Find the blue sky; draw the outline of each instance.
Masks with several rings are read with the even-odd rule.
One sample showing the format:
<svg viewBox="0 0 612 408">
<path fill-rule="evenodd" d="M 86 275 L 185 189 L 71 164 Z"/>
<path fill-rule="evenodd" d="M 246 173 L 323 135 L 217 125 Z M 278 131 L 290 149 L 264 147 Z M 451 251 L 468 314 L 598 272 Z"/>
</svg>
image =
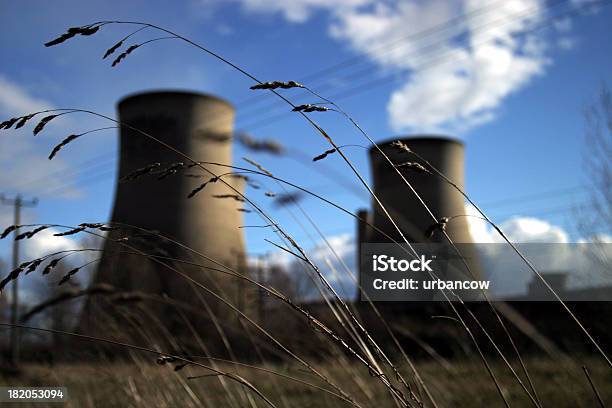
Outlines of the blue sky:
<svg viewBox="0 0 612 408">
<path fill-rule="evenodd" d="M 0 49 L 3 55 L 0 70 L 0 116 L 9 117 L 43 107 L 82 107 L 113 115 L 116 101 L 131 92 L 153 89 L 185 89 L 216 94 L 232 102 L 237 108 L 236 128 L 259 138 L 272 138 L 289 147 L 293 153 L 311 158 L 327 148 L 323 139 L 271 95 L 263 94 L 254 102 L 249 80 L 209 57 L 181 43 L 167 40 L 137 51 L 114 69 L 100 57 L 105 50 L 127 32 L 125 28 L 106 28 L 90 38 L 78 38 L 58 47 L 45 48 L 41 45 L 71 26 L 107 19 L 126 19 L 150 22 L 165 26 L 210 47 L 264 80 L 301 80 L 327 96 L 347 95 L 336 100 L 378 141 L 396 136 L 434 132 L 461 138 L 466 144 L 466 182 L 468 193 L 496 220 L 515 233 L 516 239 L 577 240 L 573 207 L 586 201 L 585 176 L 582 165 L 584 123 L 581 109 L 595 97 L 602 81 L 611 82 L 612 46 L 609 41 L 612 10 L 606 3 L 582 1 L 552 2 L 533 0 L 500 1 L 490 0 L 441 1 L 301 0 L 282 2 L 273 0 L 189 1 L 53 1 L 2 2 L 0 6 Z M 116 159 L 116 135 L 113 131 L 94 134 L 69 146 L 50 164 L 46 158 L 50 149 L 66 135 L 106 125 L 83 116 L 73 116 L 49 126 L 45 133 L 34 138 L 29 130 L 3 132 L 0 138 L 0 192 L 40 197 L 40 205 L 24 214 L 28 221 L 69 224 L 108 220 L 112 204 Z M 302 162 L 248 152 L 236 145 L 235 162 L 245 154 L 296 183 L 304 185 L 353 211 L 370 205 L 366 194 L 351 194 Z M 346 244 L 354 230 L 353 220 L 308 198 L 302 204 L 325 233 Z M 364 142 L 354 130 L 337 115 L 316 116 L 340 144 Z M 319 164 L 332 179 L 352 179 L 352 189 L 359 189 L 356 180 L 335 156 Z M 306 248 L 313 245 L 286 210 L 275 210 L 274 214 Z M 274 236 L 258 229 L 247 231 L 249 252 L 256 253 L 273 249 L 262 238 Z M 356 148 L 347 152 L 360 170 L 369 177 L 365 150 Z M 0 208 L 0 220 L 4 226 L 11 222 L 10 208 Z M 492 232 L 483 225 L 473 226 L 485 240 Z M 420 34 L 449 21 L 446 31 Z M 7 258 L 9 246 L 0 245 L 0 257 Z M 326 74 L 311 75 L 329 67 L 337 67 Z M 260 222 L 247 216 L 246 225 Z M 252 192 L 259 201 L 262 193 Z"/>
</svg>

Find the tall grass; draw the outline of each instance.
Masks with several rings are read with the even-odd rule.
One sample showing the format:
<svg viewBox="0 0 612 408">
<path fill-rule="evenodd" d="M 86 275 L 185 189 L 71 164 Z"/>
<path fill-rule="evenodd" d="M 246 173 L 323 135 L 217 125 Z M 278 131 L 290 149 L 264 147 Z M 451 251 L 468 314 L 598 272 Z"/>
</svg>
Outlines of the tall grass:
<svg viewBox="0 0 612 408">
<path fill-rule="evenodd" d="M 453 405 L 452 401 L 432 376 L 425 376 L 398 339 L 390 323 L 366 295 L 366 301 L 393 346 L 393 350 L 384 347 L 353 305 L 339 294 L 321 268 L 263 205 L 228 182 L 227 177 L 239 175 L 274 183 L 288 195 L 285 185 L 298 190 L 366 224 L 405 249 L 409 256 L 419 256 L 402 229 L 345 151 L 348 145 L 342 146 L 309 115 L 340 113 L 401 178 L 405 189 L 428 211 L 433 231 L 438 231 L 460 256 L 460 252 L 444 229 L 458 214 L 434 214 L 403 173 L 406 169 L 425 172 L 452 185 L 514 249 L 519 257 L 547 287 L 610 368 L 611 363 L 606 353 L 581 322 L 496 224 L 450 179 L 409 147 L 400 143 L 398 147 L 421 162 L 394 163 L 350 114 L 322 94 L 294 81 L 262 81 L 216 52 L 170 30 L 153 24 L 127 21 L 102 21 L 79 27 L 75 27 L 44 45 L 55 46 L 78 36 L 91 36 L 103 28 L 127 25 L 136 29 L 105 51 L 104 58 L 115 56 L 111 66 L 118 65 L 140 48 L 164 40 L 177 40 L 188 44 L 229 66 L 255 83 L 250 89 L 271 92 L 308 123 L 331 148 L 314 159 L 316 163 L 331 154 L 338 154 L 364 190 L 380 208 L 400 237 L 399 242 L 358 216 L 327 198 L 275 175 L 259 163 L 247 158 L 251 168 L 199 161 L 141 129 L 94 111 L 76 108 L 47 110 L 9 119 L 0 124 L 0 129 L 20 128 L 46 113 L 34 128 L 34 135 L 40 134 L 49 122 L 62 115 L 86 114 L 108 121 L 112 125 L 65 137 L 50 153 L 51 160 L 71 143 L 92 132 L 118 128 L 130 130 L 180 157 L 184 162 L 167 164 L 153 163 L 128 175 L 124 181 L 128 182 L 151 176 L 161 179 L 174 176 L 186 169 L 197 170 L 203 181 L 185 200 L 206 192 L 206 185 L 221 183 L 232 192 L 214 198 L 235 200 L 245 204 L 244 210 L 256 213 L 281 243 L 271 243 L 297 260 L 318 291 L 330 315 L 331 325 L 310 311 L 308 307 L 273 286 L 162 234 L 131 225 L 92 223 L 69 226 L 44 224 L 26 226 L 34 228 L 15 239 L 30 238 L 45 228 L 61 228 L 58 236 L 86 234 L 113 241 L 122 253 L 145 259 L 175 275 L 189 284 L 198 302 L 197 308 L 189 299 L 172 299 L 140 292 L 126 293 L 111 287 L 95 287 L 50 299 L 28 314 L 27 318 L 59 303 L 85 296 L 100 296 L 116 319 L 108 319 L 114 335 L 127 341 L 20 324 L 23 329 L 60 334 L 75 339 L 118 348 L 127 352 L 132 362 L 150 376 L 151 368 L 139 352 L 156 356 L 159 366 L 173 366 L 175 374 L 161 375 L 159 381 L 174 392 L 184 393 L 180 400 L 191 406 L 222 404 L 228 406 L 296 406 L 288 390 L 288 382 L 298 383 L 312 393 L 310 400 L 329 405 L 420 407 Z M 527 404 L 537 407 L 546 405 L 500 313 L 509 316 L 483 293 L 490 308 L 520 363 L 523 379 L 485 325 L 454 292 L 442 291 L 451 316 L 444 316 L 460 326 L 477 352 L 501 404 L 509 407 L 515 398 L 507 394 L 508 380 L 514 381 Z M 269 327 L 239 305 L 214 281 L 203 283 L 184 271 L 185 267 L 196 268 L 202 272 L 224 275 L 263 292 L 281 306 L 287 324 L 304 322 L 326 352 L 317 358 L 288 340 L 278 325 Z M 42 273 L 48 274 L 69 255 L 79 252 L 100 253 L 96 247 L 54 253 L 23 263 L 0 282 L 0 290 L 12 281 L 44 267 Z M 185 332 L 191 333 L 188 345 L 183 336 L 175 336 L 165 323 L 148 306 L 152 301 L 172 308 Z M 193 314 L 209 319 L 228 359 L 215 356 L 207 338 L 190 322 Z M 346 273 L 359 285 L 357 279 L 333 248 L 308 212 L 292 199 L 300 213 L 295 219 L 306 219 L 345 270 L 335 273 Z M 140 392 L 133 376 L 122 378 L 118 370 L 116 379 L 139 406 L 149 400 Z M 181 250 L 182 257 L 143 249 L 137 239 L 161 241 Z M 304 89 L 317 100 L 309 104 L 296 104 L 281 91 L 292 88 Z M 216 397 L 208 398 L 194 394 L 190 382 L 215 382 Z M 164 37 L 154 37 L 121 50 L 127 40 L 141 31 L 162 33 Z M 237 334 L 255 356 L 244 362 L 232 343 Z M 484 350 L 470 322 L 474 323 L 502 363 L 493 360 Z M 70 270 L 61 277 L 59 284 L 63 285 L 94 260 Z M 226 322 L 210 302 L 218 303 L 237 319 Z M 301 369 L 300 373 L 286 373 L 270 360 L 280 361 Z M 261 371 L 271 375 L 270 380 L 254 377 L 249 380 L 243 372 Z M 602 401 L 594 382 L 585 370 L 593 392 Z M 16 228 L 10 225 L 1 236 L 7 238 Z M 203 373 L 181 376 L 184 369 Z M 473 276 L 468 264 L 464 263 L 468 275 Z M 227 172 L 217 173 L 219 167 L 227 168 Z"/>
</svg>

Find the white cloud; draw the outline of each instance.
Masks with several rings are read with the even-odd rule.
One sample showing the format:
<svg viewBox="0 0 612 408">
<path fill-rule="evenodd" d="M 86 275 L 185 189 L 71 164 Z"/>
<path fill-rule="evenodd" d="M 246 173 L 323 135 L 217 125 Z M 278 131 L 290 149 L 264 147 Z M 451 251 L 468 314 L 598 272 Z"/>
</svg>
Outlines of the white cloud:
<svg viewBox="0 0 612 408">
<path fill-rule="evenodd" d="M 500 227 L 512 242 L 525 243 L 566 243 L 570 241 L 568 235 L 562 228 L 553 225 L 543 220 L 529 217 L 515 217 L 502 223 Z"/>
<path fill-rule="evenodd" d="M 52 235 L 61 231 L 54 228 L 49 228 L 38 233 L 31 238 L 22 241 L 23 255 L 24 259 L 33 259 L 57 252 L 75 249 L 79 249 L 80 246 L 77 240 L 67 237 L 57 237 Z"/>
<path fill-rule="evenodd" d="M 495 242 L 494 237 L 495 231 L 491 227 L 485 220 L 480 218 L 481 216 L 478 212 L 474 207 L 470 205 L 466 205 L 466 214 L 469 216 L 466 218 L 470 234 L 474 243 L 491 243 Z"/>
<path fill-rule="evenodd" d="M 544 0 L 514 0 L 492 5 L 489 0 L 463 0 L 459 2 L 402 0 L 299 0 L 287 1 L 265 0 L 235 0 L 241 2 L 246 10 L 259 13 L 280 13 L 290 22 L 304 22 L 317 10 L 326 11 L 330 17 L 329 33 L 332 37 L 344 42 L 357 52 L 366 56 L 384 69 L 394 71 L 404 78 L 402 84 L 391 94 L 387 107 L 390 124 L 395 131 L 432 131 L 461 133 L 494 119 L 500 106 L 507 97 L 523 88 L 535 77 L 543 73 L 550 60 L 546 56 L 547 44 L 539 34 L 529 31 L 546 18 L 546 4 Z M 572 26 L 569 18 L 555 22 L 557 32 L 568 32 Z M 557 43 L 560 48 L 567 49 L 570 44 L 566 38 Z M 454 23 L 445 25 L 450 19 Z"/>
<path fill-rule="evenodd" d="M 405 83 L 391 95 L 387 108 L 391 126 L 397 131 L 448 131 L 460 133 L 494 118 L 496 109 L 507 96 L 522 87 L 543 70 L 546 62 L 541 42 L 531 34 L 521 39 L 521 34 L 540 20 L 543 15 L 542 7 L 536 0 L 523 0 L 505 3 L 484 13 L 478 13 L 487 3 L 479 0 L 468 0 L 463 3 L 463 13 L 477 13 L 457 23 L 466 39 L 464 44 L 458 46 L 458 30 L 447 30 L 447 34 L 430 41 L 407 41 L 403 55 L 397 52 L 393 64 L 400 69 L 405 69 L 409 75 Z M 397 14 L 389 12 L 387 29 L 381 32 L 378 41 L 383 42 L 397 33 L 409 35 L 443 23 L 458 14 L 453 3 L 433 1 L 409 6 L 401 5 L 396 8 Z M 354 48 L 370 47 L 358 37 L 350 37 L 351 30 L 346 30 L 344 38 L 353 42 Z M 349 27 L 355 19 L 349 17 L 343 23 Z M 382 63 L 390 64 L 386 56 Z"/>
<path fill-rule="evenodd" d="M 4 191 L 18 192 L 29 195 L 34 195 L 42 190 L 52 190 L 64 186 L 72 180 L 72 176 L 65 174 L 71 168 L 59 157 L 50 162 L 47 158 L 50 141 L 32 138 L 30 127 L 17 130 L 3 130 L 0 139 L 0 185 Z M 51 108 L 52 104 L 39 98 L 32 96 L 17 84 L 0 74 L 0 118 L 8 118 Z M 66 189 L 57 196 L 66 197 L 77 197 L 79 192 L 74 189 Z M 59 118 L 49 124 L 49 129 L 58 129 L 58 124 L 63 118 Z"/>
<path fill-rule="evenodd" d="M 516 216 L 498 225 L 511 242 L 516 243 L 569 243 L 569 235 L 563 228 L 553 225 L 543 220 L 531 217 L 526 217 Z M 470 233 L 474 242 L 479 243 L 502 243 L 506 241 L 482 218 L 475 208 L 470 205 L 466 205 L 466 213 L 471 216 L 467 217 Z"/>
<path fill-rule="evenodd" d="M 43 100 L 32 97 L 25 92 L 22 88 L 8 80 L 5 76 L 0 75 L 0 111 L 5 116 L 15 116 L 50 108 L 50 104 Z"/>
<path fill-rule="evenodd" d="M 285 18 L 289 21 L 297 23 L 305 22 L 316 9 L 326 9 L 338 12 L 360 6 L 370 2 L 370 0 L 290 0 L 286 1 L 268 0 L 241 0 L 245 9 L 248 11 L 260 13 L 282 13 Z"/>
</svg>

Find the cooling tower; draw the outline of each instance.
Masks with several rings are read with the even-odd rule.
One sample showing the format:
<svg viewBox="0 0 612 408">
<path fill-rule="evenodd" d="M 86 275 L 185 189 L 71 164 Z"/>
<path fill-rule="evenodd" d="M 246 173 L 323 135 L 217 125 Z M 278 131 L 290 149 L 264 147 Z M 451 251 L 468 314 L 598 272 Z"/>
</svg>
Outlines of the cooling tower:
<svg viewBox="0 0 612 408">
<path fill-rule="evenodd" d="M 420 202 L 376 148 L 371 148 L 369 152 L 370 157 L 374 191 L 407 237 L 410 242 L 428 242 L 424 234 L 432 224 L 431 216 Z M 400 140 L 438 169 L 463 190 L 464 184 L 464 147 L 462 143 L 453 139 L 438 137 L 413 137 Z M 464 199 L 454 188 L 440 178 L 429 174 L 408 170 L 401 170 L 403 174 L 437 218 L 465 214 Z M 465 218 L 458 218 L 449 223 L 446 230 L 453 241 L 469 243 L 471 239 Z M 418 162 L 428 167 L 414 156 L 392 146 L 390 141 L 378 145 L 394 164 L 409 162 Z M 379 206 L 374 201 L 373 224 L 397 240 L 401 239 Z M 374 234 L 368 238 L 380 243 L 389 239 Z M 439 241 L 444 237 L 437 235 L 433 239 Z"/>
<path fill-rule="evenodd" d="M 430 237 L 428 232 L 434 223 L 431 216 L 421 202 L 405 183 L 396 171 L 376 148 L 372 147 L 369 151 L 373 184 L 373 190 L 409 242 L 414 243 L 443 243 L 447 242 L 443 234 L 438 231 Z M 377 144 L 395 165 L 410 162 L 416 162 L 429 169 L 426 163 L 415 156 L 392 145 L 393 141 L 399 140 L 435 167 L 460 188 L 464 190 L 464 145 L 460 141 L 444 137 L 430 136 L 420 136 L 393 140 Z M 454 243 L 472 243 L 466 218 L 464 199 L 460 193 L 440 177 L 428 173 L 402 168 L 402 173 L 438 220 L 443 217 L 455 217 L 446 226 L 446 232 Z M 382 243 L 393 242 L 389 237 L 398 242 L 403 242 L 402 238 L 378 204 L 373 199 L 373 211 L 360 211 L 359 216 L 375 227 L 384 232 L 388 237 L 362 222 L 358 224 L 359 243 Z M 469 252 L 469 263 L 475 278 L 480 276 L 477 259 L 468 247 L 461 246 Z M 465 271 L 455 271 L 455 276 L 465 276 Z"/>
<path fill-rule="evenodd" d="M 203 335 L 202 328 L 208 330 L 211 316 L 224 319 L 236 315 L 228 307 L 172 269 L 176 269 L 241 308 L 246 301 L 241 280 L 218 271 L 225 269 L 211 260 L 243 273 L 245 269 L 244 240 L 241 228 L 243 203 L 231 197 L 237 193 L 220 181 L 210 183 L 191 199 L 188 194 L 213 176 L 197 166 L 188 168 L 190 161 L 136 131 L 123 127 L 120 131 L 120 146 L 117 183 L 111 221 L 124 227 L 109 233 L 93 284 L 108 283 L 117 291 L 140 294 L 146 303 L 146 312 L 176 334 L 177 328 L 186 326 L 177 321 L 179 315 L 198 316 L 193 326 Z M 234 109 L 228 102 L 210 95 L 182 92 L 147 92 L 126 97 L 118 103 L 118 115 L 121 122 L 149 134 L 197 161 L 232 164 L 232 138 Z M 90 333 L 99 331 L 103 317 L 115 313 L 112 297 L 94 296 L 88 300 L 81 323 L 81 330 Z M 239 191 L 243 190 L 244 180 L 225 167 L 205 164 L 206 168 Z M 155 170 L 130 181 L 123 180 L 134 171 L 159 162 Z M 156 256 L 155 260 L 135 253 L 125 245 Z M 176 173 L 162 171 L 180 162 L 184 164 Z M 182 305 L 180 312 L 173 306 L 163 305 L 165 298 Z"/>
</svg>

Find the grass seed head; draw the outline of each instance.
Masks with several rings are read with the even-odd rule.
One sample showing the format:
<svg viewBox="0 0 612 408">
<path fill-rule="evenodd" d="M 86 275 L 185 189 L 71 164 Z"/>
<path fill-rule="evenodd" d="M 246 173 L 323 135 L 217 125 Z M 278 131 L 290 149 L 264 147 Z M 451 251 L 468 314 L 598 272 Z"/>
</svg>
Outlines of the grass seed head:
<svg viewBox="0 0 612 408">
<path fill-rule="evenodd" d="M 412 170 L 418 173 L 429 173 L 431 172 L 424 167 L 424 166 L 419 163 L 415 162 L 406 162 L 399 164 L 395 165 L 396 168 Z"/>
<path fill-rule="evenodd" d="M 78 33 L 79 34 L 85 36 L 90 36 L 94 34 L 99 30 L 100 26 L 95 26 L 91 27 L 81 27 L 81 28 Z"/>
<path fill-rule="evenodd" d="M 315 105 L 309 104 L 302 104 L 304 105 L 299 105 L 294 107 L 292 110 L 294 112 L 304 112 L 308 113 L 313 112 L 324 112 L 329 110 L 329 108 L 322 106 Z"/>
<path fill-rule="evenodd" d="M 70 280 L 73 275 L 77 273 L 80 269 L 80 267 L 78 267 L 71 270 L 62 277 L 58 284 L 58 286 L 62 285 Z"/>
<path fill-rule="evenodd" d="M 4 288 L 9 282 L 18 278 L 20 274 L 32 261 L 26 261 L 18 266 L 17 268 L 12 271 L 1 281 L 0 282 L 0 293 L 2 292 Z"/>
<path fill-rule="evenodd" d="M 79 227 L 83 227 L 87 228 L 98 229 L 105 225 L 102 223 L 83 223 L 79 224 Z"/>
<path fill-rule="evenodd" d="M 9 129 L 21 118 L 17 117 L 14 117 L 16 118 L 11 118 L 0 123 L 0 129 Z"/>
<path fill-rule="evenodd" d="M 157 175 L 158 173 L 158 178 L 156 179 L 160 180 L 164 179 L 169 176 L 176 174 L 177 172 L 185 167 L 184 163 L 180 162 L 177 162 L 156 173 Z"/>
<path fill-rule="evenodd" d="M 219 179 L 219 177 L 212 177 L 206 182 L 197 187 L 193 190 L 192 190 L 188 196 L 188 198 L 192 198 L 193 197 L 202 190 L 210 183 L 216 183 Z"/>
<path fill-rule="evenodd" d="M 208 183 L 208 181 L 203 183 L 202 184 L 191 191 L 187 197 L 190 198 L 194 197 L 195 195 L 205 188 Z"/>
<path fill-rule="evenodd" d="M 406 144 L 401 141 L 398 140 L 391 143 L 391 146 L 396 148 L 397 150 L 410 153 L 412 151 Z"/>
<path fill-rule="evenodd" d="M 135 180 L 142 176 L 152 172 L 152 171 L 161 166 L 161 163 L 157 162 L 152 164 L 151 164 L 141 168 L 137 169 L 125 176 L 120 179 L 120 181 L 128 181 Z"/>
<path fill-rule="evenodd" d="M 114 67 L 140 46 L 140 44 L 135 44 L 130 46 L 127 50 L 117 56 L 115 60 L 113 61 L 112 66 L 113 67 Z"/>
<path fill-rule="evenodd" d="M 4 239 L 5 238 L 12 232 L 21 227 L 20 225 L 11 225 L 4 230 L 0 236 L 0 239 Z"/>
<path fill-rule="evenodd" d="M 436 231 L 442 232 L 446 231 L 446 227 L 451 218 L 448 217 L 441 217 L 437 222 L 432 225 L 426 230 L 425 234 L 428 239 L 432 238 Z"/>
<path fill-rule="evenodd" d="M 15 241 L 18 241 L 29 237 L 30 231 L 27 231 L 20 234 L 15 237 Z"/>
<path fill-rule="evenodd" d="M 250 150 L 257 152 L 265 152 L 270 153 L 276 155 L 280 155 L 285 152 L 285 148 L 279 143 L 273 140 L 268 139 L 266 140 L 258 140 L 253 138 L 249 135 L 243 132 L 236 135 L 236 139 L 245 147 Z"/>
<path fill-rule="evenodd" d="M 250 164 L 254 166 L 259 170 L 264 173 L 272 177 L 273 177 L 273 174 L 262 166 L 256 162 L 247 158 L 243 157 L 243 160 Z"/>
<path fill-rule="evenodd" d="M 213 195 L 213 197 L 222 199 L 229 198 L 233 199 L 236 201 L 240 202 L 244 202 L 245 201 L 244 198 L 243 198 L 236 194 L 216 194 L 218 195 Z"/>
<path fill-rule="evenodd" d="M 123 44 L 123 40 L 115 44 L 106 51 L 103 57 L 103 59 L 105 59 L 109 56 L 111 55 Z"/>
<path fill-rule="evenodd" d="M 15 127 L 15 129 L 18 129 L 22 127 L 33 117 L 38 113 L 34 113 L 22 117 L 20 118 Z"/>
<path fill-rule="evenodd" d="M 26 275 L 36 270 L 39 265 L 44 261 L 44 258 L 39 258 L 37 259 L 36 259 L 30 263 L 25 273 Z"/>
<path fill-rule="evenodd" d="M 58 37 L 44 44 L 47 47 L 54 46 L 62 43 L 78 35 L 89 36 L 95 34 L 99 29 L 102 25 L 87 25 L 89 26 L 76 27 L 72 27 L 68 29 L 66 33 L 62 34 Z"/>
<path fill-rule="evenodd" d="M 332 149 L 326 150 L 325 152 L 313 158 L 313 162 L 321 160 L 327 157 L 327 156 L 336 152 L 336 149 L 334 148 Z"/>
<path fill-rule="evenodd" d="M 301 192 L 297 191 L 278 195 L 274 200 L 274 204 L 277 206 L 281 207 L 293 204 L 297 204 L 300 199 L 303 198 L 303 194 Z"/>
<path fill-rule="evenodd" d="M 44 275 L 46 275 L 50 273 L 58 264 L 61 260 L 63 258 L 55 258 L 48 264 L 47 264 L 42 273 Z"/>
<path fill-rule="evenodd" d="M 38 233 L 50 227 L 46 225 L 44 225 L 36 228 L 28 233 L 27 239 L 29 239 L 31 238 Z"/>
<path fill-rule="evenodd" d="M 54 234 L 54 236 L 59 237 L 73 235 L 83 231 L 87 228 L 83 226 L 79 226 L 79 227 L 63 232 Z"/>
<path fill-rule="evenodd" d="M 49 160 L 53 159 L 58 152 L 65 146 L 82 135 L 72 134 L 67 137 L 60 143 L 54 147 L 54 148 L 48 157 Z"/>
<path fill-rule="evenodd" d="M 36 135 L 41 132 L 48 123 L 59 115 L 57 114 L 52 114 L 54 115 L 49 115 L 41 119 L 41 120 L 36 126 L 34 129 L 33 134 Z"/>
<path fill-rule="evenodd" d="M 71 32 L 65 33 L 54 39 L 44 44 L 45 47 L 55 46 L 64 42 L 67 40 L 76 36 L 76 32 L 72 31 L 74 32 Z"/>
<path fill-rule="evenodd" d="M 289 81 L 285 82 L 281 81 L 273 81 L 271 82 L 266 82 L 254 85 L 249 88 L 252 90 L 272 90 L 280 88 L 284 89 L 297 88 L 304 88 L 304 86 L 294 81 Z"/>
</svg>

